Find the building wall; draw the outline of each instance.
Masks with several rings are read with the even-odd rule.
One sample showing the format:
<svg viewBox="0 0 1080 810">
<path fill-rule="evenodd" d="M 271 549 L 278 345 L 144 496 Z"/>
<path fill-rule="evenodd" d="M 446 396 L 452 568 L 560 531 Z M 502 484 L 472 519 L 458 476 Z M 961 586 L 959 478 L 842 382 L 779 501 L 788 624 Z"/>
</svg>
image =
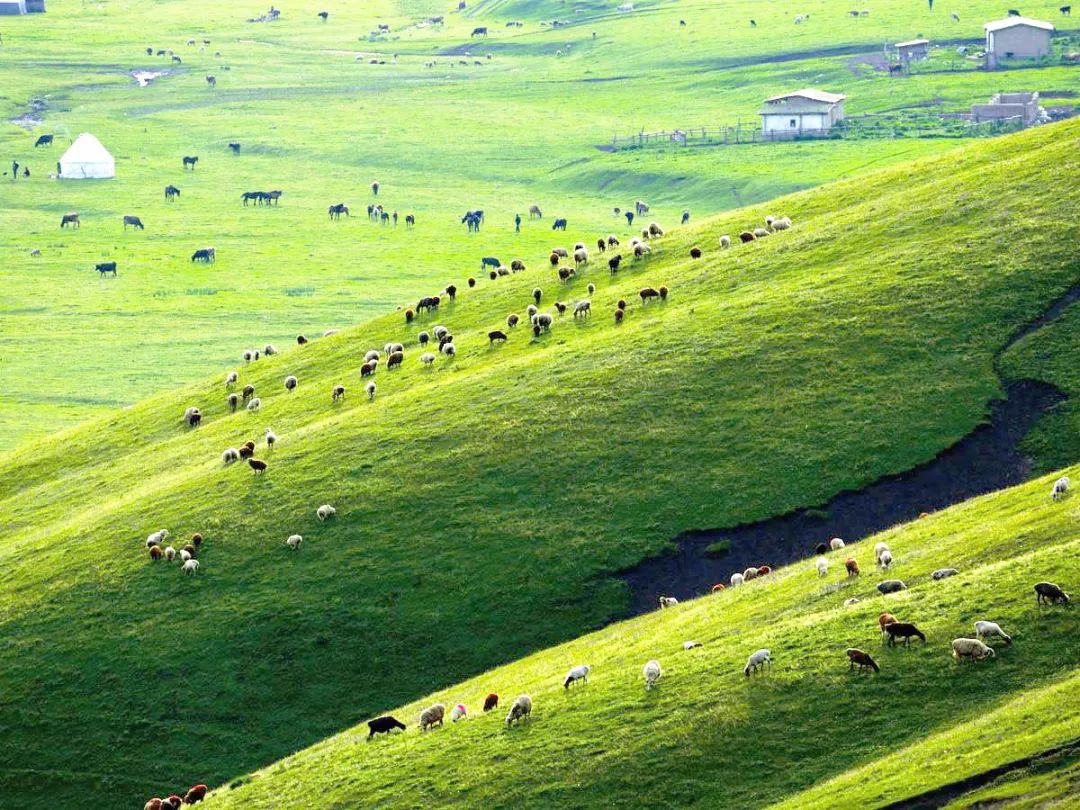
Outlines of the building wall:
<svg viewBox="0 0 1080 810">
<path fill-rule="evenodd" d="M 43 13 L 46 11 L 45 0 L 26 0 L 27 13 Z"/>
<path fill-rule="evenodd" d="M 1017 26 L 1010 28 L 988 33 L 988 51 L 992 52 L 997 59 L 1010 58 L 1005 55 L 1011 52 L 1012 58 L 1021 59 L 1034 59 L 1049 55 L 1051 32 L 1026 26 Z"/>
<path fill-rule="evenodd" d="M 27 11 L 25 0 L 0 0 L 0 15 L 12 15 L 25 14 Z"/>
<path fill-rule="evenodd" d="M 827 113 L 785 113 L 781 112 L 774 114 L 766 114 L 762 116 L 764 134 L 768 136 L 793 136 L 805 132 L 817 132 L 829 129 L 830 121 Z M 795 126 L 790 125 L 794 119 Z"/>
</svg>

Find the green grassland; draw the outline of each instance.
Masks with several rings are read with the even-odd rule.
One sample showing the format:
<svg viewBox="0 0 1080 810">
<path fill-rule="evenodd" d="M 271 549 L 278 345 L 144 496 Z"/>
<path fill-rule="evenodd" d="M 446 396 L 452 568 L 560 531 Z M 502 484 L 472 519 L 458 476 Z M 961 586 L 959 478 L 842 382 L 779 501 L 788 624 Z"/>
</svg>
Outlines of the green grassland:
<svg viewBox="0 0 1080 810">
<path fill-rule="evenodd" d="M 536 255 L 551 246 L 550 216 L 568 216 L 575 233 L 630 232 L 610 211 L 643 197 L 653 203 L 653 216 L 670 228 L 685 207 L 699 217 L 953 147 L 951 140 L 917 140 L 776 144 L 605 154 L 596 149 L 618 134 L 755 120 L 762 97 L 813 84 L 847 92 L 849 115 L 911 107 L 962 109 L 1000 89 L 1080 90 L 1076 68 L 934 74 L 893 80 L 851 59 L 918 32 L 944 41 L 981 36 L 981 22 L 1002 12 L 990 1 L 954 3 L 963 24 L 919 4 L 871 4 L 871 17 L 854 19 L 820 0 L 804 6 L 812 21 L 796 27 L 789 14 L 752 3 L 646 4 L 627 16 L 599 4 L 479 4 L 460 16 L 436 2 L 303 2 L 288 6 L 278 23 L 246 24 L 265 4 L 54 0 L 47 14 L 4 19 L 0 31 L 0 163 L 16 159 L 33 170 L 30 180 L 0 183 L 0 349 L 5 388 L 0 398 L 0 450 L 123 406 L 233 363 L 246 347 L 356 324 L 475 271 L 480 256 Z M 96 183 L 55 182 L 46 178 L 67 142 L 83 130 L 97 133 L 118 160 L 118 178 Z M 372 201 L 368 187 L 377 178 L 386 207 L 418 216 L 415 232 L 374 226 L 362 216 L 332 224 L 324 215 L 327 205 L 345 200 L 356 214 Z M 145 55 L 147 47 L 175 49 L 184 63 L 144 88 L 128 75 L 135 69 L 173 69 L 167 58 Z M 240 192 L 275 188 L 285 190 L 280 209 L 243 209 Z M 12 124 L 36 98 L 45 99 L 44 122 L 31 133 Z M 478 206 L 489 214 L 482 234 L 468 237 L 457 217 Z M 535 202 L 549 215 L 514 234 L 511 218 Z M 187 261 L 195 247 L 216 246 L 220 261 L 209 269 Z M 83 215 L 79 232 L 59 231 L 59 216 L 74 209 Z M 105 259 L 119 262 L 119 278 L 95 278 L 92 267 Z M 121 215 L 140 214 L 148 231 L 122 232 Z M 1042 1 L 1024 12 L 1054 19 L 1056 4 Z M 32 148 L 36 133 L 57 133 L 52 150 Z M 167 206 L 161 193 L 168 182 L 182 188 L 182 198 Z M 196 172 L 181 171 L 184 154 L 201 156 Z M 473 26 L 486 23 L 492 32 L 486 40 L 469 38 Z M 434 13 L 447 17 L 442 28 L 416 24 Z M 379 21 L 393 26 L 388 36 L 369 35 Z M 561 29 L 540 26 L 554 18 L 571 22 Z M 226 149 L 233 140 L 244 145 L 239 157 Z"/>
<path fill-rule="evenodd" d="M 834 571 L 823 581 L 806 561 L 739 588 L 615 625 L 434 693 L 394 711 L 411 726 L 405 734 L 366 742 L 367 727 L 350 730 L 223 789 L 208 802 L 211 807 L 489 806 L 686 807 L 870 808 L 905 799 L 1074 740 L 1080 720 L 1080 647 L 1075 643 L 1080 625 L 1073 608 L 1037 608 L 1031 583 L 1074 578 L 1078 570 L 1077 507 L 1048 499 L 1050 477 L 956 507 L 833 553 Z M 958 664 L 951 659 L 950 640 L 973 634 L 972 621 L 990 616 L 1015 638 L 988 662 Z M 908 649 L 882 647 L 876 617 L 885 610 L 918 624 L 929 640 Z M 434 702 L 465 703 L 475 714 L 467 721 L 420 735 L 414 722 L 421 708 Z M 507 730 L 502 711 L 483 716 L 477 709 L 491 690 L 508 703 L 519 693 L 531 694 L 534 707 L 530 724 Z M 851 673 L 843 650 L 852 645 L 871 652 L 881 667 L 880 676 Z M 741 671 L 747 655 L 760 647 L 771 649 L 775 664 L 769 675 L 747 679 Z M 898 555 L 892 571 L 884 575 L 873 567 L 873 543 L 886 540 Z M 561 678 L 569 667 L 586 662 L 592 666 L 588 685 L 564 691 Z M 656 691 L 642 689 L 641 667 L 655 657 L 665 669 Z M 910 589 L 882 598 L 873 585 L 888 577 L 903 577 Z M 863 577 L 850 581 L 834 567 L 848 554 L 863 564 Z M 1059 802 L 1075 796 L 1066 779 L 1045 787 Z M 960 567 L 962 574 L 937 583 L 928 575 L 942 566 Z M 686 652 L 683 641 L 696 640 L 703 646 Z"/>
<path fill-rule="evenodd" d="M 807 506 L 927 460 L 977 426 L 1000 389 L 993 358 L 1012 335 L 1080 279 L 1075 250 L 1080 190 L 1060 179 L 1076 174 L 1080 123 L 1068 121 L 696 222 L 657 241 L 651 258 L 628 262 L 614 279 L 596 258 L 575 281 L 560 286 L 546 263 L 546 251 L 523 252 L 529 271 L 462 291 L 456 303 L 409 325 L 398 311 L 239 369 L 264 401 L 259 415 L 225 412 L 223 372 L 0 456 L 0 616 L 2 620 L 0 762 L 7 797 L 19 807 L 47 806 L 101 789 L 126 800 L 199 779 L 218 786 L 374 715 L 606 624 L 626 608 L 626 591 L 608 575 L 658 551 L 684 529 L 738 524 Z M 1030 572 L 1014 573 L 1005 556 L 1029 553 L 1043 577 L 1071 581 L 1070 541 L 1055 531 L 1044 543 L 1004 534 L 926 548 L 915 577 L 946 560 L 988 574 L 905 595 L 979 593 L 1010 622 L 1026 622 Z M 591 319 L 562 318 L 538 340 L 519 326 L 504 346 L 488 347 L 486 336 L 542 288 L 544 309 L 586 297 L 586 283 L 596 284 Z M 142 538 L 160 527 L 207 536 L 197 578 L 147 559 Z M 1018 684 L 1047 686 L 1076 660 L 1050 644 L 1009 667 L 989 695 L 1005 700 Z M 220 465 L 221 450 L 259 437 L 268 424 L 281 436 L 264 477 Z M 367 403 L 356 371 L 365 350 L 395 339 L 408 345 L 405 368 L 377 372 L 378 397 Z M 794 217 L 793 230 L 721 253 L 717 237 L 762 221 L 770 210 Z M 460 354 L 423 369 L 416 334 L 438 323 L 451 328 Z M 822 761 L 776 775 L 764 796 L 778 800 L 825 777 Z M 901 738 L 910 745 L 954 714 L 961 695 L 934 688 L 934 711 Z M 801 622 L 781 588 L 775 595 L 785 645 Z M 791 713 L 825 697 L 783 677 Z M 671 288 L 667 303 L 641 306 L 635 292 L 645 284 Z M 179 417 L 190 404 L 204 409 L 204 426 L 187 431 Z M 851 741 L 833 767 L 855 767 L 867 754 Z M 696 759 L 677 733 L 667 742 L 653 733 L 648 740 Z M 774 774 L 782 752 L 775 746 L 741 767 L 765 763 Z M 337 519 L 319 525 L 313 511 L 324 501 L 338 506 Z M 930 612 L 935 640 L 953 626 L 945 613 Z M 798 649 L 834 662 L 836 651 L 806 641 Z M 611 314 L 618 298 L 630 300 L 627 319 L 616 327 Z M 615 790 L 621 770 L 614 766 L 594 784 Z M 330 388 L 340 382 L 350 389 L 344 403 L 330 404 Z M 282 544 L 293 531 L 306 537 L 296 555 Z M 832 600 L 822 622 L 847 626 Z M 725 668 L 745 652 L 741 646 L 723 651 Z M 287 373 L 300 377 L 297 392 L 281 388 Z M 793 584 L 793 593 L 817 593 L 818 583 Z M 707 250 L 700 262 L 686 255 L 694 243 Z M 1071 510 L 1031 512 L 1057 521 Z M 557 786 L 535 801 L 567 797 Z M 941 655 L 933 645 L 912 658 Z M 1039 375 L 1020 364 L 1016 376 Z"/>
</svg>

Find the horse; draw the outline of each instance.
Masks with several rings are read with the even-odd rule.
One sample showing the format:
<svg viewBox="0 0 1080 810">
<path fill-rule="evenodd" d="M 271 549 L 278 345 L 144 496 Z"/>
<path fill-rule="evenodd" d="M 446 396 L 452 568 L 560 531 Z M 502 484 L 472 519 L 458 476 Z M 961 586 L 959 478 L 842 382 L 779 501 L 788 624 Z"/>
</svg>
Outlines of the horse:
<svg viewBox="0 0 1080 810">
<path fill-rule="evenodd" d="M 320 11 L 317 16 L 321 18 L 323 22 L 327 21 L 329 15 L 327 11 Z"/>
<path fill-rule="evenodd" d="M 642 201 L 638 199 L 635 203 L 635 210 L 637 215 L 642 215 L 649 212 L 649 205 Z"/>
<path fill-rule="evenodd" d="M 257 204 L 259 204 L 265 192 L 255 191 L 250 192 L 244 192 L 241 197 L 244 207 L 248 205 L 249 201 L 253 201 Z"/>
<path fill-rule="evenodd" d="M 331 205 L 328 210 L 328 213 L 331 219 L 340 219 L 341 215 L 351 216 L 348 208 L 343 202 L 335 205 Z"/>
<path fill-rule="evenodd" d="M 130 225 L 140 230 L 144 230 L 144 226 L 139 217 L 137 216 L 125 215 L 123 218 L 123 225 L 125 232 Z"/>
<path fill-rule="evenodd" d="M 199 249 L 194 252 L 191 259 L 192 262 L 200 261 L 204 263 L 213 263 L 216 258 L 214 248 L 207 248 L 203 249 Z"/>
<path fill-rule="evenodd" d="M 70 225 L 76 228 L 80 228 L 80 221 L 79 214 L 74 212 L 63 215 L 60 227 L 64 228 Z"/>
<path fill-rule="evenodd" d="M 542 212 L 538 205 L 531 205 L 529 208 L 529 218 L 542 218 Z"/>
<path fill-rule="evenodd" d="M 239 142 L 232 142 L 227 144 L 234 154 L 240 154 L 241 145 Z"/>
<path fill-rule="evenodd" d="M 274 190 L 269 192 L 264 192 L 264 200 L 267 205 L 276 204 L 284 192 L 280 190 Z"/>
<path fill-rule="evenodd" d="M 470 211 L 465 214 L 460 222 L 466 224 L 469 232 L 479 232 L 482 219 L 482 212 Z"/>
<path fill-rule="evenodd" d="M 104 277 L 106 274 L 111 272 L 115 278 L 117 271 L 117 263 L 114 261 L 95 264 L 95 269 L 99 272 L 101 277 Z"/>
<path fill-rule="evenodd" d="M 195 170 L 195 166 L 199 159 L 197 156 L 184 156 L 182 159 L 182 164 L 185 169 L 190 166 L 193 171 Z"/>
<path fill-rule="evenodd" d="M 39 136 L 34 145 L 35 147 L 46 146 L 52 146 L 54 136 L 51 134 Z"/>
<path fill-rule="evenodd" d="M 412 214 L 407 214 L 405 218 L 406 227 L 411 228 L 415 226 L 415 216 Z"/>
<path fill-rule="evenodd" d="M 212 75 L 207 75 L 206 80 L 207 84 L 211 87 L 216 87 L 216 77 Z"/>
<path fill-rule="evenodd" d="M 553 221 L 552 230 L 558 230 L 565 231 L 567 226 L 567 218 L 558 218 Z"/>
<path fill-rule="evenodd" d="M 175 196 L 176 197 L 180 195 L 180 190 L 176 187 L 172 185 L 168 185 L 165 189 L 165 197 L 166 201 L 172 200 Z"/>
</svg>

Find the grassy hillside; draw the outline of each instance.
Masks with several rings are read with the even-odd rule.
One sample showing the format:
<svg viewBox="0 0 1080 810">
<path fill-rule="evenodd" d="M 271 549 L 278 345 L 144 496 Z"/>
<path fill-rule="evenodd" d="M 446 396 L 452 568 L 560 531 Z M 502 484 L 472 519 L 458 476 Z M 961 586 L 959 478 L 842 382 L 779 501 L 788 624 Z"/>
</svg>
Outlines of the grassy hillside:
<svg viewBox="0 0 1080 810">
<path fill-rule="evenodd" d="M 550 218 L 513 232 L 513 216 L 536 202 L 550 215 L 567 216 L 580 232 L 630 232 L 610 211 L 644 197 L 669 226 L 686 206 L 698 217 L 950 148 L 948 140 L 916 140 L 652 150 L 644 156 L 605 155 L 596 149 L 618 134 L 755 121 L 762 97 L 813 84 L 847 92 L 849 115 L 903 108 L 961 110 L 999 90 L 1057 91 L 1069 105 L 1080 88 L 1075 68 L 920 75 L 897 80 L 849 62 L 854 56 L 921 32 L 936 39 L 980 36 L 982 21 L 1003 11 L 990 0 L 954 3 L 962 24 L 919 3 L 871 5 L 872 16 L 855 20 L 819 0 L 806 6 L 812 22 L 795 27 L 791 13 L 750 2 L 646 7 L 631 15 L 558 3 L 472 7 L 464 17 L 433 1 L 352 3 L 336 0 L 290 4 L 278 23 L 247 23 L 263 7 L 194 0 L 89 2 L 54 0 L 47 14 L 3 19 L 0 63 L 0 156 L 31 168 L 33 177 L 0 188 L 0 340 L 6 388 L 0 402 L 0 449 L 205 376 L 256 343 L 355 324 L 473 269 L 482 255 L 536 254 L 550 246 Z M 96 133 L 119 161 L 117 179 L 88 185 L 47 179 L 64 147 L 83 130 Z M 417 215 L 416 231 L 373 226 L 362 216 L 332 224 L 326 206 L 344 200 L 358 214 L 371 201 L 370 182 L 380 180 L 387 208 Z M 280 209 L 243 209 L 242 191 L 284 189 Z M 462 211 L 479 207 L 489 214 L 482 234 L 470 237 L 459 222 Z M 212 269 L 190 264 L 191 252 L 208 244 L 217 247 L 219 261 Z M 59 231 L 60 215 L 74 209 L 84 216 L 79 232 Z M 103 259 L 119 262 L 119 278 L 98 279 L 91 268 Z M 15 125 L 37 100 L 45 105 L 30 130 Z M 170 71 L 144 88 L 132 79 L 135 70 Z M 122 215 L 141 215 L 147 232 L 122 232 Z M 175 50 L 183 64 L 144 53 L 146 48 Z M 51 150 L 32 147 L 40 133 L 56 133 Z M 181 170 L 181 155 L 201 156 L 195 173 Z M 417 25 L 434 13 L 447 17 L 443 28 Z M 163 187 L 179 185 L 181 198 L 166 206 Z M 1055 4 L 1044 2 L 1024 11 L 1051 17 Z M 539 23 L 566 16 L 574 24 L 554 30 Z M 486 21 L 492 34 L 483 42 L 468 35 Z M 371 37 L 378 22 L 392 25 L 388 36 Z M 504 27 L 514 17 L 528 21 L 521 29 Z M 238 157 L 226 147 L 240 141 Z"/>
<path fill-rule="evenodd" d="M 567 286 L 555 281 L 543 254 L 526 254 L 528 272 L 469 290 L 458 271 L 459 301 L 408 326 L 399 311 L 243 368 L 240 383 L 254 383 L 264 405 L 258 415 L 225 413 L 223 373 L 0 457 L 0 614 L 2 622 L 0 764 L 8 795 L 20 806 L 44 806 L 100 787 L 134 798 L 164 785 L 202 779 L 217 785 L 393 706 L 602 625 L 625 608 L 626 592 L 607 575 L 658 551 L 682 530 L 733 525 L 803 507 L 926 460 L 974 428 L 999 390 L 992 359 L 1010 336 L 1080 278 L 1075 252 L 1080 191 L 1058 181 L 1076 171 L 1078 123 L 1042 129 L 722 216 L 656 241 L 652 258 L 628 262 L 615 278 L 596 260 Z M 544 309 L 586 297 L 585 284 L 596 283 L 591 319 L 557 318 L 551 333 L 536 340 L 519 326 L 505 346 L 488 347 L 486 333 L 531 302 L 532 287 L 542 287 Z M 197 578 L 148 560 L 142 539 L 165 526 L 180 540 L 198 530 L 207 537 Z M 220 465 L 221 450 L 259 437 L 268 425 L 281 436 L 264 477 Z M 364 351 L 394 339 L 408 345 L 404 369 L 379 371 L 377 400 L 367 403 L 356 372 Z M 770 210 L 791 214 L 797 226 L 759 243 L 718 251 L 718 236 L 761 221 Z M 455 333 L 459 357 L 421 368 L 416 334 L 441 322 Z M 641 306 L 635 292 L 645 284 L 670 287 L 668 303 Z M 204 409 L 204 426 L 188 431 L 179 417 L 190 404 Z M 324 501 L 337 505 L 337 519 L 319 525 L 313 511 Z M 631 301 L 625 322 L 616 327 L 611 314 L 619 297 Z M 293 531 L 307 538 L 296 555 L 282 545 Z M 335 408 L 328 394 L 338 382 L 350 390 Z M 300 377 L 297 392 L 281 388 L 287 373 Z M 686 256 L 692 243 L 707 249 L 700 262 Z"/>
<path fill-rule="evenodd" d="M 1036 608 L 1032 583 L 1046 579 L 1072 584 L 1080 572 L 1076 502 L 1054 503 L 1047 496 L 1050 477 L 947 510 L 834 553 L 832 573 L 821 580 L 810 563 L 798 563 L 748 585 L 616 625 L 427 696 L 393 712 L 411 726 L 405 734 L 368 743 L 366 726 L 344 733 L 222 790 L 209 803 L 210 807 L 352 806 L 362 803 L 402 806 L 691 806 L 814 808 L 871 808 L 902 800 L 1076 739 L 1080 717 L 1080 650 L 1075 607 Z M 972 634 L 972 622 L 983 617 L 998 621 L 1014 638 L 991 662 L 958 664 L 951 659 L 951 639 Z M 920 626 L 929 642 L 909 648 L 882 648 L 876 618 L 885 609 Z M 469 721 L 421 735 L 414 727 L 420 708 L 435 702 L 464 703 L 476 713 Z M 527 727 L 507 730 L 502 722 L 506 709 L 484 716 L 478 709 L 490 690 L 508 702 L 521 692 L 533 696 L 533 719 Z M 871 652 L 882 669 L 878 676 L 850 673 L 843 650 L 852 645 Z M 746 679 L 741 670 L 749 652 L 769 647 L 776 662 L 770 675 Z M 587 662 L 593 667 L 587 686 L 564 691 L 561 678 L 571 666 Z M 875 571 L 872 543 L 884 539 L 897 554 L 892 572 Z M 640 668 L 655 657 L 665 669 L 656 691 L 644 691 Z M 873 586 L 889 576 L 904 578 L 909 590 L 882 598 Z M 863 577 L 847 581 L 840 561 L 849 554 L 861 562 Z M 932 581 L 930 572 L 946 565 L 962 571 L 945 581 Z M 1061 779 L 1050 793 L 1062 801 L 1072 790 Z M 693 639 L 704 646 L 685 652 L 682 641 Z"/>
</svg>

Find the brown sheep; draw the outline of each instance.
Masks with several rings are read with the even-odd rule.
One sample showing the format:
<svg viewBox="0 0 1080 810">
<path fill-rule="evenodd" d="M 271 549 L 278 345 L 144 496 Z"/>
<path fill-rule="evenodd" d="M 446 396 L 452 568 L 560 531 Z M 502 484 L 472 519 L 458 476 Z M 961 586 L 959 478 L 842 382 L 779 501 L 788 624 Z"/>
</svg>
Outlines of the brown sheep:
<svg viewBox="0 0 1080 810">
<path fill-rule="evenodd" d="M 151 560 L 156 561 L 161 559 L 164 555 L 164 550 L 157 545 L 155 545 L 150 547 L 149 552 Z"/>
<path fill-rule="evenodd" d="M 242 391 L 243 402 L 247 403 L 251 397 L 255 394 L 255 387 L 249 384 L 245 385 Z"/>
<path fill-rule="evenodd" d="M 474 288 L 476 284 L 477 283 L 475 278 L 473 277 L 469 277 L 467 283 L 470 288 Z"/>
<path fill-rule="evenodd" d="M 575 270 L 572 268 L 564 267 L 558 269 L 558 276 L 560 280 L 565 282 L 575 275 Z"/>
<path fill-rule="evenodd" d="M 266 471 L 268 465 L 263 461 L 252 458 L 248 458 L 248 462 L 255 476 Z"/>
<path fill-rule="evenodd" d="M 362 365 L 360 369 L 360 376 L 365 377 L 370 376 L 375 373 L 376 364 L 372 362 L 367 362 Z"/>
<path fill-rule="evenodd" d="M 850 662 L 849 670 L 858 667 L 860 671 L 871 669 L 876 673 L 880 672 L 880 668 L 868 653 L 862 651 L 854 648 L 850 648 L 845 650 Z"/>
<path fill-rule="evenodd" d="M 512 314 L 507 317 L 507 325 L 510 329 L 516 327 L 519 321 L 519 316 L 516 314 Z"/>
<path fill-rule="evenodd" d="M 407 324 L 412 322 L 415 316 L 414 310 L 410 309 L 405 310 L 405 318 Z"/>
<path fill-rule="evenodd" d="M 617 324 L 621 323 L 624 317 L 625 313 L 623 309 L 616 309 L 614 315 L 616 325 Z"/>
<path fill-rule="evenodd" d="M 860 570 L 857 561 L 853 558 L 848 558 L 845 562 L 845 567 L 849 577 L 854 577 L 860 575 Z"/>
<path fill-rule="evenodd" d="M 511 269 L 513 272 L 517 272 L 526 270 L 526 267 L 523 261 L 519 259 L 516 259 L 511 261 Z"/>
<path fill-rule="evenodd" d="M 501 341 L 505 342 L 507 340 L 507 336 L 504 332 L 497 330 L 493 330 L 488 333 L 489 341 L 489 345 L 493 344 L 497 341 Z"/>
<path fill-rule="evenodd" d="M 627 306 L 627 304 L 625 300 L 621 299 L 617 302 L 617 308 L 620 310 L 625 310 Z"/>
<path fill-rule="evenodd" d="M 894 623 L 898 620 L 896 618 L 892 613 L 884 612 L 878 616 L 879 627 L 881 631 L 883 642 L 885 639 L 885 629 L 887 625 Z"/>
<path fill-rule="evenodd" d="M 499 699 L 498 695 L 494 693 L 490 693 L 485 699 L 482 711 L 487 712 L 497 708 Z"/>
<path fill-rule="evenodd" d="M 387 368 L 390 369 L 398 367 L 402 365 L 404 357 L 403 351 L 395 351 L 389 357 L 387 363 Z"/>
<path fill-rule="evenodd" d="M 563 303 L 556 301 L 554 305 L 559 314 L 563 316 L 568 306 Z"/>
<path fill-rule="evenodd" d="M 701 249 L 697 247 L 693 247 L 690 251 L 690 255 L 692 259 L 697 259 L 701 258 L 702 254 Z"/>
<path fill-rule="evenodd" d="M 241 459 L 251 459 L 254 455 L 254 448 L 245 444 L 244 446 L 240 447 L 238 452 Z"/>
<path fill-rule="evenodd" d="M 742 231 L 739 236 L 741 242 L 746 243 L 753 241 L 755 241 L 755 236 L 752 232 L 748 231 Z"/>
<path fill-rule="evenodd" d="M 203 541 L 203 537 L 200 533 L 196 533 L 192 535 L 191 544 L 196 547 L 200 547 Z"/>
<path fill-rule="evenodd" d="M 661 286 L 658 290 L 661 301 L 666 301 L 668 296 L 668 288 L 665 286 Z"/>
<path fill-rule="evenodd" d="M 640 290 L 639 295 L 643 304 L 652 299 L 659 298 L 660 294 L 655 288 L 647 287 Z"/>
<path fill-rule="evenodd" d="M 558 265 L 561 261 L 561 257 L 556 252 L 552 252 L 549 256 L 549 262 L 553 267 Z"/>
</svg>

